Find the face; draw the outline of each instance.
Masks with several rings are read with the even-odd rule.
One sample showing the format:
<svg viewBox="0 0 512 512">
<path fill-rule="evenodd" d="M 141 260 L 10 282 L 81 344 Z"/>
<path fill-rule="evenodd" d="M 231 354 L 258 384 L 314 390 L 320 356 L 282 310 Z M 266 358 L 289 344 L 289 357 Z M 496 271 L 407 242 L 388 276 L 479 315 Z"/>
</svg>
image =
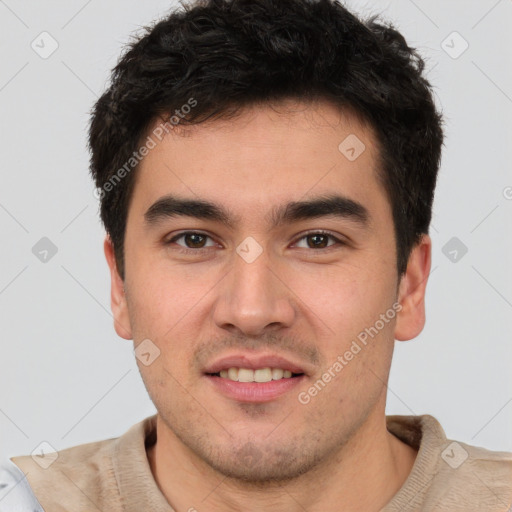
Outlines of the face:
<svg viewBox="0 0 512 512">
<path fill-rule="evenodd" d="M 417 275 L 424 276 L 429 263 L 428 239 L 402 282 L 398 282 L 392 210 L 377 174 L 378 149 L 371 128 L 326 102 L 303 104 L 286 102 L 277 110 L 267 107 L 247 109 L 236 119 L 192 126 L 181 132 L 172 132 L 149 152 L 140 165 L 128 215 L 125 242 L 125 282 L 120 281 L 108 239 L 105 246 L 112 273 L 112 304 L 118 333 L 138 346 L 144 339 L 151 355 L 138 364 L 147 390 L 170 436 L 185 447 L 192 456 L 225 475 L 253 482 L 290 479 L 315 467 L 337 454 L 365 422 L 384 414 L 386 386 L 395 339 L 408 339 L 418 334 L 423 325 L 423 290 Z"/>
</svg>

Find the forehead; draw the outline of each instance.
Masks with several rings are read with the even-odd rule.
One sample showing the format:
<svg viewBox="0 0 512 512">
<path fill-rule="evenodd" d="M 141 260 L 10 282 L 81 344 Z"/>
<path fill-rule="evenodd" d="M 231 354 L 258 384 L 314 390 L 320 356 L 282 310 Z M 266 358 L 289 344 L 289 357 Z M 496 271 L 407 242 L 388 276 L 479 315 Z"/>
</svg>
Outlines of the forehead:
<svg viewBox="0 0 512 512">
<path fill-rule="evenodd" d="M 206 200 L 218 204 L 223 204 L 232 212 L 250 211 L 268 215 L 269 211 L 286 202 L 304 200 L 311 196 L 331 195 L 337 193 L 368 206 L 369 211 L 388 206 L 384 191 L 377 177 L 378 149 L 372 129 L 349 111 L 343 111 L 327 102 L 304 103 L 288 101 L 272 106 L 256 106 L 244 109 L 235 118 L 215 120 L 188 126 L 177 126 L 160 140 L 155 139 L 156 143 L 138 166 L 132 203 L 134 208 L 147 209 L 158 199 L 167 194 Z M 162 121 L 156 121 L 148 133 L 150 137 Z"/>
</svg>

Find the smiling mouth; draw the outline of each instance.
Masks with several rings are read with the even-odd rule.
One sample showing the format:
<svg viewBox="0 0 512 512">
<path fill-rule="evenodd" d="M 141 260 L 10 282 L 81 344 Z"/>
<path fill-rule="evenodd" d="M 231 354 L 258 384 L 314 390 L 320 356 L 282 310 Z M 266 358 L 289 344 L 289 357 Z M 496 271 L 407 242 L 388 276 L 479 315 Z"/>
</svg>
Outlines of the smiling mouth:
<svg viewBox="0 0 512 512">
<path fill-rule="evenodd" d="M 215 373 L 207 373 L 208 376 L 217 377 L 236 382 L 253 383 L 263 383 L 295 378 L 304 375 L 303 373 L 294 373 L 289 370 L 285 370 L 280 368 L 273 368 L 267 367 L 254 370 L 253 369 L 245 368 L 230 367 L 229 369 L 225 369 Z"/>
</svg>

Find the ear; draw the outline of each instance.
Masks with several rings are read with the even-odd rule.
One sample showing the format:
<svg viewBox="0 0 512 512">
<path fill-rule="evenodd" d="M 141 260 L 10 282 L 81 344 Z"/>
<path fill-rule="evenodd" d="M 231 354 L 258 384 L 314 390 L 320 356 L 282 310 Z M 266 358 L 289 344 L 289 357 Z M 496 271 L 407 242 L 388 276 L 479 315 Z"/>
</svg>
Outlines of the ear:
<svg viewBox="0 0 512 512">
<path fill-rule="evenodd" d="M 116 263 L 113 244 L 109 236 L 107 235 L 104 242 L 104 250 L 106 259 L 110 270 L 111 278 L 111 308 L 114 319 L 114 327 L 117 334 L 121 337 L 128 340 L 132 339 L 132 334 L 125 294 L 124 287 L 124 283 L 119 274 Z"/>
<path fill-rule="evenodd" d="M 423 329 L 425 322 L 425 292 L 431 266 L 431 240 L 428 234 L 424 234 L 421 239 L 414 247 L 409 258 L 407 269 L 400 282 L 398 296 L 398 300 L 402 307 L 397 316 L 394 335 L 396 340 L 403 341 L 412 339 L 419 335 Z"/>
</svg>

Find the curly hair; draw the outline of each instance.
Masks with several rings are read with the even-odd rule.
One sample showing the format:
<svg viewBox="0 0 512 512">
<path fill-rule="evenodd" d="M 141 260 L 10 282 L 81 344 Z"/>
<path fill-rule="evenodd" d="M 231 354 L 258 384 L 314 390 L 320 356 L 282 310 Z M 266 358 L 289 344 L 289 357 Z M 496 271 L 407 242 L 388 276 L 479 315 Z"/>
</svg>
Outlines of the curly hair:
<svg viewBox="0 0 512 512">
<path fill-rule="evenodd" d="M 154 122 L 167 117 L 183 105 L 195 105 L 179 116 L 180 126 L 234 116 L 247 106 L 292 98 L 300 100 L 325 99 L 342 108 L 349 108 L 370 125 L 377 139 L 380 157 L 378 175 L 392 207 L 397 255 L 397 270 L 399 277 L 405 272 L 410 252 L 423 233 L 428 233 L 443 138 L 442 118 L 434 103 L 431 86 L 424 76 L 424 61 L 395 28 L 375 18 L 361 20 L 335 0 L 200 0 L 173 11 L 163 19 L 144 29 L 144 33 L 129 44 L 112 72 L 109 86 L 93 107 L 89 135 L 89 148 L 91 152 L 91 173 L 100 193 L 100 216 L 113 244 L 119 274 L 124 279 L 124 240 L 129 203 L 132 195 L 139 156 L 137 151 Z M 134 170 L 126 167 L 129 160 Z"/>
</svg>

